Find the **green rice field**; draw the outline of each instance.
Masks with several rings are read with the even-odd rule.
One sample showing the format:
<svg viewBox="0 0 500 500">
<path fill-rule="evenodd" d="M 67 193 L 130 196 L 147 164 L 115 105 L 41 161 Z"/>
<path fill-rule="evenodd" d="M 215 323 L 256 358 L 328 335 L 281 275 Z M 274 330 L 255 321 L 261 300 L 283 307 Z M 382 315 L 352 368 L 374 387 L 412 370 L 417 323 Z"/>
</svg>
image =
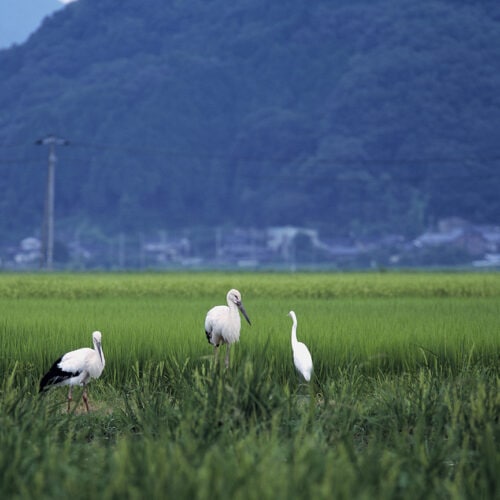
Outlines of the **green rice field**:
<svg viewBox="0 0 500 500">
<path fill-rule="evenodd" d="M 223 499 L 365 498 L 488 499 L 500 498 L 500 274 L 492 273 L 272 273 L 14 274 L 0 274 L 0 462 L 2 498 L 178 498 Z M 37 394 L 40 378 L 58 356 L 70 350 L 91 345 L 93 330 L 102 331 L 106 366 L 100 379 L 89 384 L 90 412 L 80 403 L 66 413 L 67 388 L 55 388 L 42 397 Z M 230 369 L 214 362 L 214 349 L 206 341 L 203 325 L 207 309 L 224 302 L 228 288 L 239 288 L 252 325 L 243 321 L 240 342 L 232 348 Z M 287 314 L 292 308 L 298 316 L 298 338 L 309 346 L 314 364 L 313 382 L 304 384 L 293 367 L 290 339 L 291 321 Z M 81 388 L 74 388 L 75 401 L 81 396 Z"/>
</svg>

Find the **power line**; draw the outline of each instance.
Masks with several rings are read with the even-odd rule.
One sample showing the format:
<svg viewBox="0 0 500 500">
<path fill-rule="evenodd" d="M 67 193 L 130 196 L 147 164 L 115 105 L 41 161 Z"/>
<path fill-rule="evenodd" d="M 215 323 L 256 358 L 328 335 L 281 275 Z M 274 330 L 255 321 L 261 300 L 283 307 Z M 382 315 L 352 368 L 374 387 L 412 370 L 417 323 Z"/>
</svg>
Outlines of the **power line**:
<svg viewBox="0 0 500 500">
<path fill-rule="evenodd" d="M 496 179 L 493 175 L 487 177 L 483 174 L 479 176 L 475 171 L 471 170 L 464 171 L 444 172 L 434 169 L 430 172 L 428 168 L 416 171 L 396 171 L 376 170 L 374 165 L 361 165 L 365 170 L 357 171 L 341 172 L 324 169 L 320 171 L 316 170 L 317 164 L 311 163 L 306 168 L 302 168 L 298 171 L 289 168 L 285 171 L 273 171 L 269 168 L 257 171 L 240 170 L 234 177 L 255 182 L 270 180 L 281 182 L 294 182 L 298 180 L 309 180 L 313 182 L 320 180 L 345 184 L 362 183 L 366 181 L 365 174 L 370 176 L 370 178 L 377 177 L 379 181 L 423 182 L 427 180 L 441 180 L 469 178 L 474 181 L 486 180 L 487 178 Z M 40 159 L 0 161 L 0 165 L 40 165 Z M 70 165 L 88 165 L 93 161 L 86 158 L 69 156 L 65 155 L 65 162 Z M 206 172 L 207 178 L 228 177 L 223 171 L 211 174 Z M 340 164 L 330 164 L 322 167 L 339 168 Z M 424 163 L 424 167 L 429 166 Z"/>
<path fill-rule="evenodd" d="M 250 156 L 234 154 L 205 152 L 201 151 L 195 153 L 191 152 L 160 148 L 142 147 L 134 147 L 111 144 L 106 144 L 73 142 L 72 146 L 104 150 L 116 150 L 130 153 L 134 152 L 142 156 L 145 153 L 154 154 L 159 153 L 166 156 L 205 159 L 215 159 L 235 161 L 263 163 L 289 163 L 295 161 L 293 158 L 278 156 Z M 362 165 L 367 164 L 418 164 L 441 163 L 452 163 L 478 161 L 481 162 L 500 161 L 500 154 L 496 153 L 490 156 L 466 155 L 459 157 L 446 157 L 396 158 L 351 158 L 343 156 L 333 156 L 326 158 L 313 158 L 310 160 L 317 164 L 354 165 L 358 164 Z"/>
<path fill-rule="evenodd" d="M 92 143 L 72 141 L 72 148 L 80 148 L 101 151 L 116 151 L 129 154 L 134 153 L 141 156 L 147 155 L 173 158 L 177 157 L 204 160 L 217 160 L 237 162 L 260 163 L 279 163 L 288 164 L 298 160 L 293 158 L 281 156 L 256 156 L 200 151 L 195 152 L 167 149 L 166 148 L 141 146 L 136 147 L 120 144 L 104 143 Z M 410 157 L 396 158 L 383 157 L 359 158 L 353 158 L 342 156 L 333 156 L 321 158 L 303 157 L 304 161 L 311 161 L 315 164 L 338 166 L 343 165 L 396 165 L 403 164 L 407 165 L 479 162 L 486 163 L 500 161 L 500 154 L 496 152 L 490 155 L 468 155 L 449 157 L 451 156 L 435 156 L 414 158 Z M 29 144 L 0 144 L 0 148 L 17 148 L 29 146 Z M 3 159 L 0 163 L 7 163 Z"/>
</svg>

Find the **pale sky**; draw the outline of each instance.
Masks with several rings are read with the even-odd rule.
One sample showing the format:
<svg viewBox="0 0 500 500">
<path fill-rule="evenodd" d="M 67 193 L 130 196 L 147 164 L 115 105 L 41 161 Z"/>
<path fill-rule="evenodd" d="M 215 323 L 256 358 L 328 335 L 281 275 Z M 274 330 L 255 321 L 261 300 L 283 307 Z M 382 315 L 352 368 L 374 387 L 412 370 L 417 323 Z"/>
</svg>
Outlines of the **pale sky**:
<svg viewBox="0 0 500 500">
<path fill-rule="evenodd" d="M 45 17 L 64 7 L 64 4 L 69 3 L 76 0 L 0 0 L 0 49 L 7 48 L 14 44 L 22 44 L 33 32 L 37 30 Z"/>
</svg>

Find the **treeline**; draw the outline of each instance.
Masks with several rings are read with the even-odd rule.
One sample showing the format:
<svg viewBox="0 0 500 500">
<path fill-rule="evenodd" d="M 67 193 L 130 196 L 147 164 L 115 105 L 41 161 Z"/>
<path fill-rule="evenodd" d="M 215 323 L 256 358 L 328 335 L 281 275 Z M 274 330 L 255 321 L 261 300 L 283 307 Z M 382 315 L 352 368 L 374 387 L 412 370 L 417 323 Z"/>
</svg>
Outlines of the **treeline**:
<svg viewBox="0 0 500 500">
<path fill-rule="evenodd" d="M 110 232 L 132 232 L 161 227 L 291 224 L 313 226 L 334 234 L 385 232 L 415 234 L 438 217 L 457 215 L 475 222 L 499 223 L 500 154 L 497 137 L 500 124 L 500 10 L 495 2 L 436 0 L 394 2 L 387 0 L 327 0 L 276 2 L 240 0 L 187 1 L 79 0 L 51 16 L 25 44 L 0 52 L 0 235 L 23 235 L 39 227 L 43 207 L 47 148 L 34 145 L 35 139 L 54 133 L 71 141 L 70 146 L 58 148 L 56 203 L 57 217 L 71 227 L 98 227 Z"/>
</svg>

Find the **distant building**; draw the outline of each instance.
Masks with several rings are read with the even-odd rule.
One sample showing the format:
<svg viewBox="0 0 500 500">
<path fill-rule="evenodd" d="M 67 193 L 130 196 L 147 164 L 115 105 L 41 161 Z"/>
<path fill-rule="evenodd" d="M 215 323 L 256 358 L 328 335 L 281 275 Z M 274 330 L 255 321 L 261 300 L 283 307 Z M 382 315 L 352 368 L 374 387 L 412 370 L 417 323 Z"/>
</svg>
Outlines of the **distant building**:
<svg viewBox="0 0 500 500">
<path fill-rule="evenodd" d="M 460 249 L 473 256 L 483 255 L 488 251 L 490 247 L 487 239 L 479 229 L 479 228 L 472 225 L 461 219 L 454 218 L 440 221 L 435 231 L 428 231 L 416 238 L 413 242 L 414 246 L 418 248 L 429 247 L 443 247 L 445 246 Z"/>
<path fill-rule="evenodd" d="M 14 255 L 13 259 L 15 264 L 20 267 L 32 267 L 32 266 L 40 263 L 42 255 L 41 251 L 42 247 L 41 241 L 37 238 L 33 237 L 27 237 L 22 240 L 19 244 L 19 248 Z"/>
</svg>

